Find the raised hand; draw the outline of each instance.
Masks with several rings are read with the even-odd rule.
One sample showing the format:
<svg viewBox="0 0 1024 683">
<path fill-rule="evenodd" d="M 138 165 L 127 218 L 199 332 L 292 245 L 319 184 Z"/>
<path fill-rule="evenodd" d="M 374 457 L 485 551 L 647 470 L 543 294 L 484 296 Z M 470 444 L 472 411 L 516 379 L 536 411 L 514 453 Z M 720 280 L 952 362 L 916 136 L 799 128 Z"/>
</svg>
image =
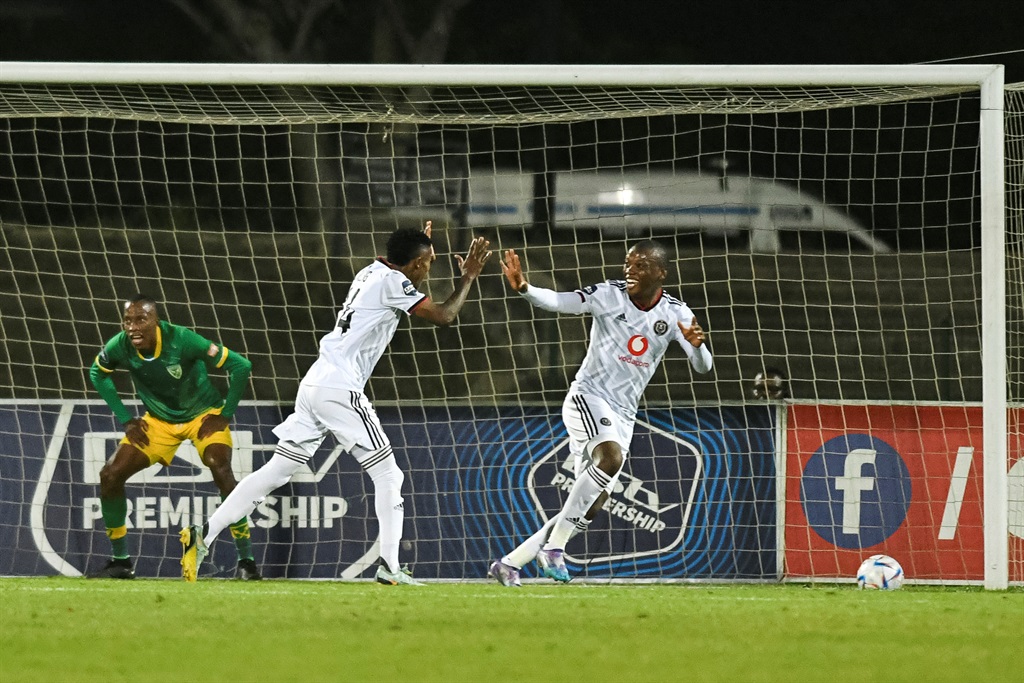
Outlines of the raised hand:
<svg viewBox="0 0 1024 683">
<path fill-rule="evenodd" d="M 432 221 L 427 220 L 425 224 L 424 230 L 423 231 L 429 239 L 431 237 L 432 229 Z"/>
<path fill-rule="evenodd" d="M 462 276 L 466 276 L 476 280 L 492 253 L 489 249 L 489 241 L 482 237 L 477 237 L 471 243 L 468 254 L 465 258 L 459 255 L 455 255 Z M 428 221 L 427 230 L 429 231 L 430 225 Z"/>
<path fill-rule="evenodd" d="M 502 269 L 511 287 L 517 292 L 521 292 L 526 288 L 527 283 L 523 274 L 519 257 L 512 248 L 505 252 L 505 260 L 500 261 Z"/>
<path fill-rule="evenodd" d="M 693 347 L 697 348 L 701 346 L 705 339 L 704 331 L 693 316 L 690 326 L 686 328 L 680 321 L 677 324 L 683 336 Z"/>
</svg>

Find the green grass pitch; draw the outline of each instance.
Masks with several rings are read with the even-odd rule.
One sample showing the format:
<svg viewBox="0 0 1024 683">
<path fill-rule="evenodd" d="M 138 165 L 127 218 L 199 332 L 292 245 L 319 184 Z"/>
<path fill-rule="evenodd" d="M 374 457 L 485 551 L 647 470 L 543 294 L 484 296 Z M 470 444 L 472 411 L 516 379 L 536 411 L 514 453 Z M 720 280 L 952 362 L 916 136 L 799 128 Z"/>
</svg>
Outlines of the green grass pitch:
<svg viewBox="0 0 1024 683">
<path fill-rule="evenodd" d="M 721 681 L 987 681 L 1024 682 L 1024 591 L 912 587 L 889 593 L 859 591 L 851 586 L 529 584 L 518 590 L 484 583 L 440 583 L 419 587 L 384 587 L 369 583 L 270 581 L 255 583 L 209 580 L 192 585 L 168 580 L 102 581 L 60 578 L 0 579 L 0 680 L 6 683 L 25 681 L 298 681 L 424 681 Z"/>
</svg>

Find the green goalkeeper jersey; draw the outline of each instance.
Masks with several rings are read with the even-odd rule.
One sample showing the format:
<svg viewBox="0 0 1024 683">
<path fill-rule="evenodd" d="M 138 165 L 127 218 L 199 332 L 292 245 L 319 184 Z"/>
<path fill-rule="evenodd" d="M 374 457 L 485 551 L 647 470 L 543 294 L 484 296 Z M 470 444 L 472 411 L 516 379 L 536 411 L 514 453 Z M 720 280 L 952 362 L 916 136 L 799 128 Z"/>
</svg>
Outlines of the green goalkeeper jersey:
<svg viewBox="0 0 1024 683">
<path fill-rule="evenodd" d="M 118 368 L 129 370 L 136 392 L 150 414 L 169 423 L 179 424 L 191 421 L 211 408 L 222 408 L 221 414 L 228 418 L 232 417 L 247 383 L 252 364 L 245 358 L 187 328 L 161 320 L 158 324 L 156 347 L 151 357 L 144 357 L 133 346 L 125 332 L 118 333 L 105 344 L 90 369 L 91 381 L 122 424 L 134 418 L 118 396 L 111 374 Z M 213 369 L 222 369 L 229 374 L 229 389 L 226 399 L 211 382 L 207 372 Z"/>
</svg>

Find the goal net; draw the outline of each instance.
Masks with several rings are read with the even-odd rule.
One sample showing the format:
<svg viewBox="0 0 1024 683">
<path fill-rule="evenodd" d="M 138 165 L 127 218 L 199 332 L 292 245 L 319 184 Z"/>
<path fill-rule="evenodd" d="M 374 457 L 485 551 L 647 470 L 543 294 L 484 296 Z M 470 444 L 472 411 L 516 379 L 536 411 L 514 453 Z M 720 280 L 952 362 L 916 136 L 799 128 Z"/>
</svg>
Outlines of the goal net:
<svg viewBox="0 0 1024 683">
<path fill-rule="evenodd" d="M 0 574 L 79 574 L 110 555 L 98 498 L 99 469 L 116 448 L 122 430 L 89 383 L 88 368 L 102 343 L 120 330 L 120 302 L 139 291 L 158 299 L 163 317 L 238 351 L 254 362 L 251 385 L 232 425 L 236 476 L 260 467 L 274 450 L 274 434 L 357 272 L 380 253 L 391 230 L 431 221 L 438 258 L 425 289 L 437 300 L 450 293 L 459 255 L 477 234 L 521 255 L 529 282 L 563 292 L 620 277 L 628 246 L 648 237 L 665 244 L 673 258 L 665 290 L 687 302 L 709 335 L 715 369 L 696 375 L 679 347 L 671 350 L 645 393 L 622 478 L 590 530 L 567 546 L 571 573 L 584 579 L 718 580 L 851 579 L 862 558 L 881 552 L 900 560 L 910 580 L 1002 584 L 1024 578 L 1021 445 L 1022 349 L 1021 91 L 1007 92 L 1006 139 L 1010 219 L 1004 236 L 1002 69 L 995 67 L 476 67 L 0 64 L 0 224 L 3 236 L 0 335 Z M 406 475 L 404 558 L 420 578 L 471 579 L 554 516 L 574 479 L 560 404 L 587 349 L 590 319 L 535 310 L 506 286 L 495 256 L 451 328 L 404 321 L 367 387 Z M 378 553 L 371 484 L 352 459 L 328 440 L 309 468 L 261 504 L 252 517 L 256 560 L 269 577 L 365 578 Z M 177 528 L 204 520 L 220 502 L 211 476 L 187 442 L 171 465 L 137 474 L 127 485 L 130 548 L 140 576 L 177 574 Z M 214 548 L 212 576 L 233 571 L 234 551 L 226 539 Z M 758 373 L 782 383 L 781 395 L 754 395 Z M 126 372 L 117 372 L 122 398 L 134 398 Z M 649 362 L 624 347 L 623 362 Z"/>
<path fill-rule="evenodd" d="M 1006 166 L 1006 202 L 1007 218 L 1006 233 L 1007 261 L 1006 283 L 1008 390 L 1009 405 L 1008 420 L 1008 525 L 1010 540 L 1008 567 L 1011 580 L 1019 584 L 1024 578 L 1024 82 L 1006 86 L 1005 108 Z"/>
</svg>

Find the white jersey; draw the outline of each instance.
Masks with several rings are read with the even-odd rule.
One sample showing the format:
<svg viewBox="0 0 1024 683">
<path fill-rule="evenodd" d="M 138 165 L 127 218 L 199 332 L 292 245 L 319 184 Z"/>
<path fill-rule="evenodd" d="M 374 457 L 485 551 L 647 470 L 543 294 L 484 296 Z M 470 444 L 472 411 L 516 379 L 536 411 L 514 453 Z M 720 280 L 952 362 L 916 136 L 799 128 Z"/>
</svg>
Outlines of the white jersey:
<svg viewBox="0 0 1024 683">
<path fill-rule="evenodd" d="M 690 328 L 695 313 L 683 302 L 663 292 L 653 306 L 646 310 L 639 309 L 630 299 L 624 281 L 611 280 L 575 291 L 582 299 L 582 310 L 593 316 L 588 351 L 572 385 L 574 390 L 600 397 L 630 419 L 635 415 L 642 395 L 672 342 L 678 342 L 686 352 L 694 368 L 702 373 L 711 369 L 711 355 L 705 343 L 696 349 L 684 337 L 677 323 Z"/>
<path fill-rule="evenodd" d="M 335 329 L 321 339 L 318 358 L 303 378 L 302 385 L 351 389 L 362 391 L 373 370 L 396 331 L 402 313 L 409 314 L 426 299 L 403 273 L 390 267 L 383 259 L 378 259 L 358 273 L 351 284 L 346 300 L 338 315 Z"/>
</svg>

